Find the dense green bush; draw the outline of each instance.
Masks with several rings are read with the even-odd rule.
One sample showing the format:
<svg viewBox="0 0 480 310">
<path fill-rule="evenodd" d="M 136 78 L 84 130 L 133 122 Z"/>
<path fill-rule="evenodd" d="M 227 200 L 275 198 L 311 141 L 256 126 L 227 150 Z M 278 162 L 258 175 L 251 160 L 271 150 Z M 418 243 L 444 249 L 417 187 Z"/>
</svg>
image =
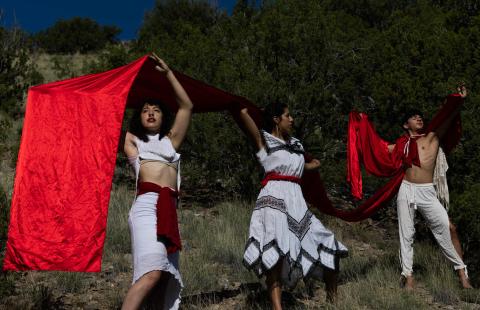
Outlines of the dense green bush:
<svg viewBox="0 0 480 310">
<path fill-rule="evenodd" d="M 1 185 L 0 186 L 0 253 L 3 253 L 6 244 L 7 236 L 8 218 L 9 202 L 6 193 Z"/>
<path fill-rule="evenodd" d="M 38 47 L 49 53 L 71 54 L 77 52 L 84 53 L 97 51 L 103 48 L 109 43 L 113 43 L 118 42 L 117 36 L 121 31 L 117 26 L 104 26 L 99 24 L 94 20 L 89 18 L 76 17 L 66 20 L 59 20 L 52 26 L 34 35 L 33 40 Z"/>
<path fill-rule="evenodd" d="M 36 71 L 35 67 L 30 58 L 30 53 L 27 35 L 21 30 L 17 28 L 4 28 L 0 27 L 0 110 L 9 114 L 9 115 L 18 117 L 22 112 L 22 108 L 27 89 L 30 85 L 42 82 L 42 76 Z"/>
<path fill-rule="evenodd" d="M 436 111 L 443 97 L 454 89 L 458 80 L 466 81 L 471 91 L 470 101 L 466 103 L 464 125 L 472 134 L 466 134 L 461 147 L 451 158 L 456 171 L 465 172 L 457 175 L 453 169 L 450 174 L 454 190 L 462 190 L 461 180 L 471 175 L 473 183 L 480 172 L 480 166 L 462 161 L 465 156 L 473 156 L 474 149 L 479 147 L 480 141 L 473 137 L 478 129 L 476 101 L 478 55 L 480 50 L 476 45 L 479 37 L 478 18 L 471 15 L 467 5 L 452 7 L 452 2 L 406 1 L 370 1 L 360 4 L 355 1 L 304 1 L 301 6 L 294 0 L 265 1 L 259 6 L 250 1 L 239 1 L 231 17 L 209 6 L 207 1 L 162 0 L 147 14 L 137 40 L 129 50 L 124 47 L 109 50 L 102 55 L 97 67 L 105 70 L 125 63 L 145 53 L 155 51 L 174 68 L 201 80 L 236 94 L 244 96 L 261 106 L 273 100 L 287 102 L 296 118 L 297 136 L 304 141 L 307 148 L 323 161 L 325 181 L 341 182 L 344 178 L 345 138 L 348 112 L 354 108 L 365 111 L 370 114 L 382 136 L 392 141 L 403 132 L 398 125 L 399 117 L 405 109 L 414 106 L 423 109 L 429 118 Z M 204 180 L 230 185 L 230 190 L 250 194 L 256 190 L 258 177 L 242 177 L 246 166 L 254 167 L 251 147 L 243 140 L 241 146 L 236 144 L 239 140 L 239 132 L 228 128 L 235 125 L 228 117 L 195 115 L 190 133 L 192 143 L 187 142 L 183 150 L 187 160 L 194 160 L 195 174 L 205 173 Z M 234 165 L 228 160 L 216 162 L 226 145 L 236 145 Z M 187 177 L 193 170 L 186 170 Z"/>
<path fill-rule="evenodd" d="M 452 201 L 450 214 L 456 224 L 458 231 L 462 237 L 462 245 L 466 254 L 466 262 L 469 266 L 470 273 L 477 282 L 480 281 L 480 266 L 478 262 L 480 262 L 480 225 L 477 223 L 480 223 L 480 184 L 478 183 L 473 185 L 466 187 L 463 193 L 454 195 Z"/>
<path fill-rule="evenodd" d="M 262 1 L 258 6 L 255 1 L 239 1 L 232 15 L 228 16 L 212 7 L 205 1 L 161 0 L 146 16 L 137 40 L 128 47 L 110 48 L 102 54 L 101 61 L 92 65 L 91 70 L 105 70 L 124 64 L 145 53 L 155 51 L 173 68 L 235 94 L 245 96 L 261 107 L 273 100 L 285 101 L 292 110 L 296 123 L 296 135 L 303 140 L 306 148 L 323 161 L 321 171 L 328 187 L 344 187 L 345 167 L 345 142 L 348 111 L 355 109 L 365 111 L 370 115 L 382 137 L 392 141 L 402 133 L 398 119 L 407 108 L 416 107 L 424 110 L 428 121 L 438 109 L 443 97 L 454 90 L 458 81 L 465 81 L 471 91 L 463 112 L 464 136 L 460 145 L 449 158 L 450 167 L 449 176 L 454 206 L 456 198 L 475 193 L 472 189 L 480 177 L 479 99 L 480 19 L 477 6 L 470 2 L 440 1 L 353 1 L 349 0 L 323 1 L 308 0 L 300 3 L 294 0 Z M 210 188 L 212 196 L 220 199 L 236 193 L 250 199 L 258 189 L 260 171 L 253 155 L 253 149 L 240 133 L 229 116 L 220 114 L 195 115 L 184 148 L 184 186 L 191 188 L 195 196 L 201 193 L 194 189 Z M 460 202 L 464 214 L 480 214 L 473 204 Z M 365 185 L 366 191 L 373 191 L 382 181 L 367 181 Z M 468 231 L 460 228 L 461 239 L 472 245 Z M 454 214 L 459 223 L 469 218 Z M 476 249 L 467 245 L 467 256 Z"/>
</svg>

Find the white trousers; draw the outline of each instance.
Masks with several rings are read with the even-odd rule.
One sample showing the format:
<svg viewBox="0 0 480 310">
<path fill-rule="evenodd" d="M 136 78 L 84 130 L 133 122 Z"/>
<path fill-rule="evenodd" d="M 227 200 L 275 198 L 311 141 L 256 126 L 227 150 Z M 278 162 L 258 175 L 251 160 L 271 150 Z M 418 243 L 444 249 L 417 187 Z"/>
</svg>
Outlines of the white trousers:
<svg viewBox="0 0 480 310">
<path fill-rule="evenodd" d="M 455 270 L 464 269 L 466 266 L 456 251 L 452 243 L 449 225 L 449 219 L 446 211 L 437 198 L 433 183 L 418 184 L 403 180 L 398 193 L 397 200 L 397 210 L 399 227 L 400 247 L 400 258 L 403 276 L 411 276 L 413 271 L 413 245 L 415 230 L 414 224 L 415 212 L 417 209 L 421 212 L 446 258 L 453 263 Z"/>
</svg>

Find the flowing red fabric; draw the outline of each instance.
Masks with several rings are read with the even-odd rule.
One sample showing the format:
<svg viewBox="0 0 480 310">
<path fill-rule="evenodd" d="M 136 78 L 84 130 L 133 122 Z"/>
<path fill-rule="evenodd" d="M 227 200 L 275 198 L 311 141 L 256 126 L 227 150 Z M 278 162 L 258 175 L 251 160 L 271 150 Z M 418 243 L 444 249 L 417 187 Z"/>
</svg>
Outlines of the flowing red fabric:
<svg viewBox="0 0 480 310">
<path fill-rule="evenodd" d="M 391 177 L 398 173 L 403 172 L 406 167 L 410 167 L 414 164 L 420 167 L 420 162 L 418 156 L 418 151 L 415 139 L 411 139 L 406 135 L 401 136 L 396 142 L 393 151 L 389 152 L 388 147 L 389 143 L 380 138 L 373 127 L 366 114 L 355 112 L 351 112 L 349 118 L 347 149 L 347 182 L 350 183 L 352 195 L 359 200 L 363 197 L 362 188 L 362 177 L 360 163 L 362 162 L 367 172 L 378 177 Z"/>
<path fill-rule="evenodd" d="M 352 195 L 358 199 L 362 198 L 362 184 L 360 164 L 361 162 L 368 173 L 381 177 L 391 177 L 390 181 L 381 188 L 371 197 L 353 211 L 341 211 L 327 207 L 327 213 L 349 221 L 357 221 L 367 218 L 384 205 L 397 193 L 407 168 L 413 165 L 420 165 L 416 140 L 405 135 L 401 136 L 396 142 L 392 152 L 388 153 L 388 143 L 380 138 L 366 115 L 353 112 L 350 115 L 347 148 L 347 179 L 351 186 Z M 440 142 L 445 152 L 450 152 L 459 142 L 461 135 L 461 129 L 460 116 L 458 112 L 464 100 L 458 93 L 447 96 L 445 103 L 426 128 L 424 134 L 434 131 L 447 124 L 446 134 Z M 449 122 L 453 114 L 453 120 Z"/>
<path fill-rule="evenodd" d="M 157 228 L 157 236 L 160 241 L 164 241 L 168 253 L 173 253 L 181 250 L 181 240 L 178 225 L 178 221 L 176 209 L 176 201 L 178 196 L 178 192 L 168 187 L 162 187 L 156 184 L 149 182 L 139 182 L 137 191 L 137 195 L 141 195 L 151 191 L 159 194 L 156 206 Z"/>
<path fill-rule="evenodd" d="M 155 70 L 155 62 L 146 55 L 130 64 L 105 72 L 32 87 L 29 89 L 12 199 L 8 236 L 3 270 L 57 270 L 97 272 L 101 270 L 101 260 L 105 236 L 109 199 L 125 107 L 135 108 L 146 98 L 161 99 L 175 111 L 177 107 L 173 89 L 163 74 Z M 245 98 L 233 95 L 175 71 L 176 76 L 194 102 L 194 112 L 236 110 L 240 107 L 247 107 L 256 120 L 260 119 L 261 111 Z"/>
</svg>

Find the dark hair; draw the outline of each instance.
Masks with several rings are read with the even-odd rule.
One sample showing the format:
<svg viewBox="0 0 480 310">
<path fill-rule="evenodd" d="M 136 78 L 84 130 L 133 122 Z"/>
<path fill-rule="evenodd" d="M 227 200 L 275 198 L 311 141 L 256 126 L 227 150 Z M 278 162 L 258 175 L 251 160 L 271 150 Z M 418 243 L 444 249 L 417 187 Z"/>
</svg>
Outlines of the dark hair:
<svg viewBox="0 0 480 310">
<path fill-rule="evenodd" d="M 156 99 L 148 99 L 143 101 L 143 103 L 135 112 L 130 120 L 129 127 L 129 131 L 138 138 L 144 142 L 148 142 L 147 132 L 141 122 L 141 115 L 143 108 L 145 104 L 156 106 L 162 111 L 162 121 L 160 130 L 159 135 L 159 139 L 161 139 L 168 133 L 170 129 L 172 124 L 173 114 L 166 104 Z"/>
<path fill-rule="evenodd" d="M 401 120 L 401 125 L 403 129 L 403 125 L 409 121 L 407 120 L 414 116 L 419 115 L 423 120 L 423 114 L 420 110 L 416 109 L 408 109 L 404 114 Z"/>
<path fill-rule="evenodd" d="M 263 115 L 264 116 L 263 123 L 263 129 L 269 133 L 271 133 L 275 127 L 276 124 L 273 119 L 275 117 L 280 117 L 284 113 L 286 108 L 288 107 L 285 103 L 281 103 L 277 101 L 273 101 L 275 102 L 270 103 L 265 107 Z"/>
</svg>

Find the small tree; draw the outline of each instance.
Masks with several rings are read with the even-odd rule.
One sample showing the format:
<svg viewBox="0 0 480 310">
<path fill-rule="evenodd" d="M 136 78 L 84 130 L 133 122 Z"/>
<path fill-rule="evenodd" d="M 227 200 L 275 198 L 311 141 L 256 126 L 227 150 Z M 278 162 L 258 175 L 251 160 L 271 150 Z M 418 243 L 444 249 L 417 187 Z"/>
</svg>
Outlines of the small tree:
<svg viewBox="0 0 480 310">
<path fill-rule="evenodd" d="M 26 92 L 29 86 L 33 84 L 41 83 L 43 79 L 41 75 L 36 71 L 35 66 L 30 60 L 27 35 L 20 28 L 0 28 L 0 111 L 5 112 L 11 116 L 19 116 L 22 111 L 22 106 Z"/>
<path fill-rule="evenodd" d="M 37 46 L 49 53 L 55 53 L 66 54 L 78 52 L 83 53 L 97 51 L 103 48 L 109 43 L 116 43 L 118 34 L 121 32 L 121 29 L 115 26 L 102 26 L 95 21 L 89 18 L 74 17 L 68 20 L 59 20 L 51 27 L 34 35 L 34 41 Z"/>
</svg>

